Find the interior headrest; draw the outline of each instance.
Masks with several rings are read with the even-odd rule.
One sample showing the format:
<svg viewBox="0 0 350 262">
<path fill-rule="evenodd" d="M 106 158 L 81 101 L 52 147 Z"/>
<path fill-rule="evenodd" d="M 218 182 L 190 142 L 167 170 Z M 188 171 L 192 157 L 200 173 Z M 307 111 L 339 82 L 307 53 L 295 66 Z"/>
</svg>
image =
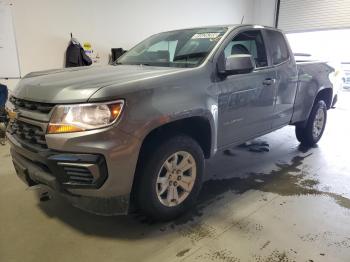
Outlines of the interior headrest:
<svg viewBox="0 0 350 262">
<path fill-rule="evenodd" d="M 233 46 L 232 45 L 231 54 L 231 55 L 242 54 L 250 54 L 249 50 L 243 45 L 241 44 L 237 44 Z"/>
</svg>

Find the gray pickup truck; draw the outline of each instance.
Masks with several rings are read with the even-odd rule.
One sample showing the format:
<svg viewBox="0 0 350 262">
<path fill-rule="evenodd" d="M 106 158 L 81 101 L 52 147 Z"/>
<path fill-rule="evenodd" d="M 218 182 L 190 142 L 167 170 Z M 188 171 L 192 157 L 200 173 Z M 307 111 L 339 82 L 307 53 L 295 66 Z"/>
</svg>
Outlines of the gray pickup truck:
<svg viewBox="0 0 350 262">
<path fill-rule="evenodd" d="M 53 70 L 28 74 L 19 83 L 9 100 L 7 107 L 11 120 L 7 132 L 11 147 L 11 154 L 17 174 L 28 186 L 42 185 L 63 195 L 76 207 L 101 215 L 125 214 L 136 209 L 148 216 L 160 220 L 172 219 L 189 209 L 193 205 L 200 190 L 206 161 L 218 152 L 288 125 L 295 125 L 297 139 L 303 144 L 311 146 L 318 142 L 325 128 L 327 112 L 332 103 L 332 85 L 328 76 L 333 70 L 323 62 L 296 63 L 283 33 L 273 28 L 251 25 L 227 25 L 171 31 L 153 35 L 133 48 L 116 61 L 114 65 Z"/>
</svg>

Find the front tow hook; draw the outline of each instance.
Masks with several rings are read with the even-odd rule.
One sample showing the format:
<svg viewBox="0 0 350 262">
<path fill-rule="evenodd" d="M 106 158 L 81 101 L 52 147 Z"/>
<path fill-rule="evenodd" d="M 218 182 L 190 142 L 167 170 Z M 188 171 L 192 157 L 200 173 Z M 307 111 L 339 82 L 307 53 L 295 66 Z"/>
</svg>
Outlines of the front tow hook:
<svg viewBox="0 0 350 262">
<path fill-rule="evenodd" d="M 43 189 L 41 185 L 40 184 L 36 184 L 38 185 L 30 186 L 28 189 L 28 190 L 39 191 L 38 194 L 38 195 L 40 202 L 44 202 L 48 201 L 52 199 L 52 197 L 49 193 L 48 191 L 44 190 Z"/>
<path fill-rule="evenodd" d="M 51 196 L 50 196 L 49 192 L 41 192 L 39 198 L 41 202 L 45 202 L 51 200 Z"/>
</svg>

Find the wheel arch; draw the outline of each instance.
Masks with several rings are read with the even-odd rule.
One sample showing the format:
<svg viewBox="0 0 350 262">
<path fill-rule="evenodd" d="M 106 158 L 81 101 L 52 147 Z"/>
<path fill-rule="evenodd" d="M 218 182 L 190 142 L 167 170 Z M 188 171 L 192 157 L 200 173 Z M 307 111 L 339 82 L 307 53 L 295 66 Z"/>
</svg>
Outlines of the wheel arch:
<svg viewBox="0 0 350 262">
<path fill-rule="evenodd" d="M 173 136 L 177 134 L 182 134 L 187 135 L 194 139 L 198 143 L 202 149 L 205 157 L 208 158 L 213 154 L 214 148 L 214 130 L 213 126 L 208 118 L 204 116 L 192 116 L 168 122 L 159 126 L 155 127 L 146 134 L 142 140 L 143 141 L 140 150 L 140 155 L 146 150 L 154 143 L 158 143 L 170 136 Z"/>
<path fill-rule="evenodd" d="M 142 164 L 147 157 L 147 152 L 152 149 L 155 144 L 160 143 L 166 139 L 170 137 L 178 134 L 183 135 L 187 135 L 194 139 L 199 145 L 202 148 L 205 158 L 210 158 L 215 152 L 215 144 L 214 139 L 216 134 L 213 134 L 215 131 L 213 124 L 207 117 L 203 116 L 193 116 L 189 117 L 175 120 L 156 127 L 149 131 L 142 140 L 139 155 L 136 166 L 135 174 L 133 180 L 130 198 L 130 209 L 132 210 L 137 209 L 135 199 L 135 190 L 137 189 L 138 185 L 137 181 L 139 181 L 140 170 L 142 169 Z"/>
<path fill-rule="evenodd" d="M 327 107 L 327 109 L 330 109 L 332 105 L 333 95 L 333 89 L 329 87 L 328 88 L 324 88 L 318 91 L 317 95 L 316 96 L 313 105 L 319 101 L 322 100 L 326 103 Z"/>
<path fill-rule="evenodd" d="M 311 113 L 313 107 L 318 101 L 323 100 L 326 104 L 327 110 L 331 108 L 332 104 L 333 96 L 333 87 L 326 87 L 320 86 L 317 81 L 312 81 L 307 87 L 309 88 L 304 88 L 305 90 L 303 94 L 297 94 L 294 112 L 292 118 L 291 124 L 298 126 L 305 126 L 308 119 Z M 306 98 L 310 94 L 305 91 L 308 89 L 311 91 L 313 98 Z M 305 96 L 300 97 L 304 94 Z"/>
</svg>

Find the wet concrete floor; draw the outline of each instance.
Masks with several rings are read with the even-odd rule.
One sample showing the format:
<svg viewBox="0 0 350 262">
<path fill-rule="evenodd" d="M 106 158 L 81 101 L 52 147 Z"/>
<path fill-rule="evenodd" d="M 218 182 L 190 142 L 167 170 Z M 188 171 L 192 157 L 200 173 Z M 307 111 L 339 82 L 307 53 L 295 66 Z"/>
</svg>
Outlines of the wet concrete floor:
<svg viewBox="0 0 350 262">
<path fill-rule="evenodd" d="M 15 175 L 10 159 L 8 146 L 0 147 L 0 261 L 165 261 L 210 261 L 239 262 L 252 261 L 256 262 L 279 261 L 350 261 L 350 164 L 348 151 L 350 147 L 350 125 L 349 121 L 350 107 L 350 92 L 343 94 L 337 108 L 329 111 L 328 125 L 323 138 L 317 147 L 309 149 L 300 147 L 294 135 L 294 129 L 290 126 L 241 146 L 219 154 L 207 163 L 206 181 L 203 187 L 198 204 L 191 212 L 172 222 L 166 223 L 154 223 L 137 214 L 123 217 L 101 217 L 89 214 L 72 207 L 58 196 L 46 202 L 39 202 L 35 191 L 27 189 Z"/>
</svg>

